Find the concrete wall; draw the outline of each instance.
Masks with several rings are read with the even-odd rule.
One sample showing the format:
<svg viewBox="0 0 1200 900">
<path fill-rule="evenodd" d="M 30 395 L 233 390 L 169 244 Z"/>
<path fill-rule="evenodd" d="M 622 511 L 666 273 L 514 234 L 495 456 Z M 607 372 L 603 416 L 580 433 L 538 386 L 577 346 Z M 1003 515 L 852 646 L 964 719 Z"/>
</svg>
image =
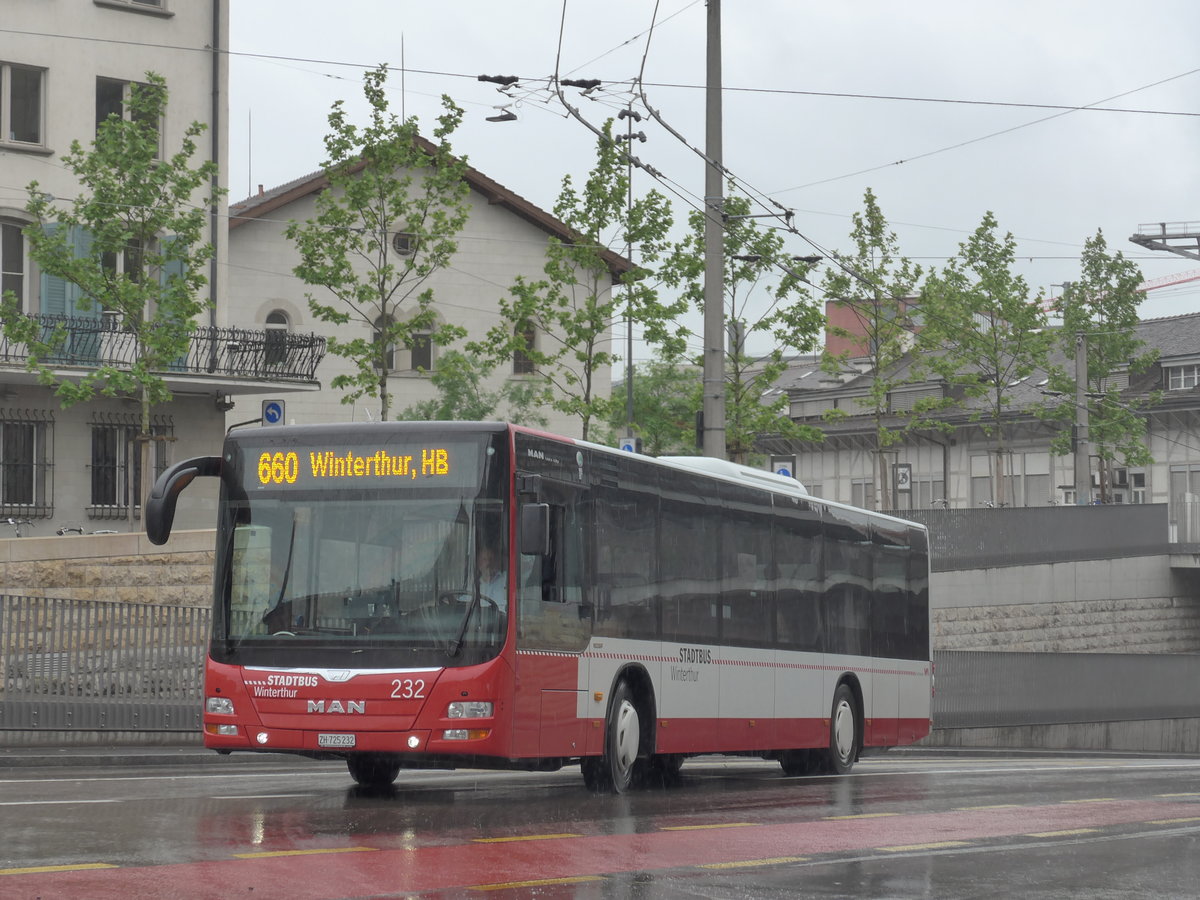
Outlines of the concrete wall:
<svg viewBox="0 0 1200 900">
<path fill-rule="evenodd" d="M 167 545 L 160 547 L 151 544 L 144 533 L 30 538 L 0 540 L 0 594 L 197 607 L 211 606 L 214 535 L 213 530 L 175 531 Z"/>
<path fill-rule="evenodd" d="M 1130 752 L 1139 753 L 1200 754 L 1200 718 L 1170 719 L 986 728 L 935 729 L 921 745 L 929 747 Z"/>
<path fill-rule="evenodd" d="M 996 650 L 1044 652 L 1200 652 L 1200 593 L 1195 572 L 1171 569 L 1169 556 L 1149 556 L 1114 560 L 1098 560 L 934 573 L 931 582 L 934 646 L 937 650 Z"/>
</svg>

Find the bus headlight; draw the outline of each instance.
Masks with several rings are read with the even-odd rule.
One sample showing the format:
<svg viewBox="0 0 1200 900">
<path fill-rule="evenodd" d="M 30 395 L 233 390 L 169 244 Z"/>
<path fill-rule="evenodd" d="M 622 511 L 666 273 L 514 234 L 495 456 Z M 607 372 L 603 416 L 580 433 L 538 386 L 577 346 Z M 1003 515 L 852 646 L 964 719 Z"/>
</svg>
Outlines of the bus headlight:
<svg viewBox="0 0 1200 900">
<path fill-rule="evenodd" d="M 449 704 L 447 711 L 447 718 L 487 718 L 493 716 L 493 703 L 489 701 L 456 701 Z"/>
<path fill-rule="evenodd" d="M 231 698 L 211 696 L 206 698 L 205 709 L 210 714 L 229 715 L 234 715 L 234 707 Z"/>
</svg>

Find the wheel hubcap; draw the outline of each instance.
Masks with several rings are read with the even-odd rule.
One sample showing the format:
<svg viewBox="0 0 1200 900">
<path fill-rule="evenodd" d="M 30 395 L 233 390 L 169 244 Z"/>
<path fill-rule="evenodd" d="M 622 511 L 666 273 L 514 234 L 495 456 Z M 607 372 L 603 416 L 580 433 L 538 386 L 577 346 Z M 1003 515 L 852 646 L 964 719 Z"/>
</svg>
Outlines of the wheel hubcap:
<svg viewBox="0 0 1200 900">
<path fill-rule="evenodd" d="M 614 750 L 614 765 L 622 777 L 632 769 L 638 753 L 640 737 L 639 729 L 640 725 L 638 714 L 633 705 L 626 700 L 618 709 L 615 721 Z"/>
<path fill-rule="evenodd" d="M 842 762 L 848 761 L 853 751 L 854 741 L 854 725 L 853 712 L 848 702 L 842 701 L 836 707 L 833 720 L 834 744 L 837 753 Z"/>
</svg>

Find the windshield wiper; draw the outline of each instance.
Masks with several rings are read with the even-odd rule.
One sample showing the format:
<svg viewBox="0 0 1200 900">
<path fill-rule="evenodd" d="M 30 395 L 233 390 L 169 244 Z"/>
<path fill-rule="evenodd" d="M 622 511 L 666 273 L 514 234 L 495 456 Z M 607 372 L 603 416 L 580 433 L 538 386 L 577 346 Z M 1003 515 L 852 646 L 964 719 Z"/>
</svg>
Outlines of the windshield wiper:
<svg viewBox="0 0 1200 900">
<path fill-rule="evenodd" d="M 452 658 L 457 657 L 461 651 L 464 644 L 467 627 L 472 615 L 480 602 L 480 595 L 477 589 L 472 595 L 472 598 L 461 622 L 456 639 L 448 650 L 448 655 Z"/>
</svg>

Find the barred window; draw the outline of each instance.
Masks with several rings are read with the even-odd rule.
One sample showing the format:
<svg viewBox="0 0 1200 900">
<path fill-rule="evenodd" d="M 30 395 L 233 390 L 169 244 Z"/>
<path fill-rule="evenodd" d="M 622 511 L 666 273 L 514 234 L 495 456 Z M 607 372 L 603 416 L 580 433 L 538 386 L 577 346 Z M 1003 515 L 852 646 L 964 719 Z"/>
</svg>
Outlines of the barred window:
<svg viewBox="0 0 1200 900">
<path fill-rule="evenodd" d="M 0 411 L 0 513 L 45 514 L 50 513 L 49 482 L 49 444 L 52 424 L 48 415 L 39 415 L 21 411 Z"/>
<path fill-rule="evenodd" d="M 514 350 L 513 359 L 513 374 L 534 374 L 536 370 L 536 365 L 530 354 L 535 349 L 536 341 L 536 329 L 530 324 L 526 323 L 517 327 L 514 334 L 520 339 L 521 346 Z"/>
<path fill-rule="evenodd" d="M 88 514 L 94 518 L 127 518 L 130 507 L 137 508 L 141 502 L 141 457 L 138 439 L 139 429 L 132 416 L 97 417 L 91 424 L 91 496 Z M 155 478 L 164 471 L 168 463 L 168 444 L 173 437 L 173 423 L 169 417 L 155 417 L 151 425 L 151 457 Z"/>
</svg>

